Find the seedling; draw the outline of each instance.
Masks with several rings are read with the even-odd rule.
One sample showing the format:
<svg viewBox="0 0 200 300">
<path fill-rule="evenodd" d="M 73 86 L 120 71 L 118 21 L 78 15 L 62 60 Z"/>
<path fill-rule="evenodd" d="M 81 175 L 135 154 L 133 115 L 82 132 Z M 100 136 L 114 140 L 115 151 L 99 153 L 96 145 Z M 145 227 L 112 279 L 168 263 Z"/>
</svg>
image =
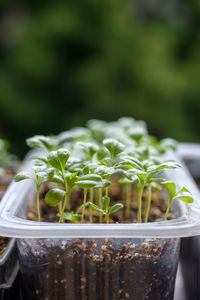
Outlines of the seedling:
<svg viewBox="0 0 200 300">
<path fill-rule="evenodd" d="M 18 182 L 28 179 L 32 180 L 35 183 L 37 192 L 36 193 L 37 212 L 38 216 L 38 220 L 40 223 L 41 219 L 40 212 L 39 198 L 39 194 L 41 186 L 44 182 L 54 182 L 58 181 L 54 178 L 54 171 L 52 168 L 46 169 L 45 167 L 39 166 L 34 166 L 33 169 L 35 174 L 33 175 L 32 173 L 26 172 L 22 172 L 18 173 L 15 177 L 15 181 Z"/>
<path fill-rule="evenodd" d="M 117 181 L 125 186 L 125 197 L 122 197 L 125 205 L 125 218 L 130 220 L 132 185 L 137 186 L 137 218 L 139 223 L 144 222 L 148 222 L 151 203 L 151 196 L 152 188 L 161 189 L 161 187 L 167 188 L 169 195 L 169 204 L 165 216 L 166 221 L 170 206 L 175 197 L 187 203 L 192 203 L 193 199 L 188 193 L 190 192 L 184 188 L 177 192 L 175 183 L 171 182 L 167 182 L 158 176 L 165 170 L 181 167 L 179 164 L 173 161 L 163 161 L 160 155 L 164 153 L 169 149 L 175 150 L 176 144 L 172 139 L 166 139 L 159 142 L 155 137 L 148 135 L 146 124 L 142 121 L 137 121 L 132 118 L 122 118 L 115 122 L 109 123 L 97 120 L 90 120 L 87 124 L 88 128 L 78 127 L 62 133 L 56 136 L 46 136 L 38 135 L 26 140 L 29 147 L 47 150 L 48 154 L 37 156 L 33 158 L 34 165 L 33 169 L 35 174 L 27 173 L 19 173 L 14 180 L 19 181 L 26 179 L 30 179 L 35 182 L 37 190 L 37 196 L 36 196 L 38 215 L 40 221 L 39 196 L 40 186 L 45 182 L 53 182 L 57 183 L 57 187 L 50 190 L 46 193 L 45 200 L 49 206 L 58 206 L 58 212 L 59 222 L 69 221 L 75 223 L 79 221 L 83 224 L 85 216 L 85 208 L 89 207 L 89 219 L 91 224 L 93 221 L 93 209 L 99 212 L 99 222 L 102 223 L 104 216 L 108 224 L 110 215 L 123 207 L 123 204 L 117 203 L 110 208 L 109 187 L 112 183 L 113 176 L 115 175 Z M 83 189 L 83 203 L 76 211 L 72 211 L 71 199 L 70 196 L 72 191 L 76 186 Z M 142 220 L 142 202 L 143 192 L 146 187 L 147 193 L 145 201 L 144 217 Z M 95 196 L 94 189 L 99 193 Z M 89 199 L 86 198 L 89 190 Z M 182 195 L 179 193 L 186 193 L 187 195 Z M 71 149 L 71 153 L 67 150 Z"/>
<path fill-rule="evenodd" d="M 26 140 L 27 145 L 31 148 L 40 149 L 45 149 L 49 152 L 55 150 L 59 148 L 59 142 L 56 136 L 50 136 L 36 135 L 32 137 L 27 139 Z"/>
<path fill-rule="evenodd" d="M 105 209 L 103 209 L 92 203 L 90 203 L 90 205 L 93 209 L 97 211 L 102 215 L 104 215 L 106 219 L 106 223 L 109 223 L 109 216 L 114 213 L 118 211 L 123 208 L 123 204 L 119 203 L 114 204 L 111 208 L 109 207 L 110 203 L 110 197 L 104 196 L 103 198 L 102 196 L 102 201 L 104 208 Z"/>
<path fill-rule="evenodd" d="M 164 219 L 164 220 L 168 220 L 167 219 L 170 207 L 174 199 L 178 198 L 180 200 L 188 204 L 190 204 L 194 202 L 194 200 L 192 197 L 190 192 L 187 188 L 183 187 L 178 191 L 177 190 L 176 185 L 174 182 L 170 181 L 164 181 L 166 182 L 161 182 L 161 185 L 167 190 L 169 197 L 169 201 L 168 205 Z M 181 194 L 184 193 L 184 195 Z"/>
</svg>

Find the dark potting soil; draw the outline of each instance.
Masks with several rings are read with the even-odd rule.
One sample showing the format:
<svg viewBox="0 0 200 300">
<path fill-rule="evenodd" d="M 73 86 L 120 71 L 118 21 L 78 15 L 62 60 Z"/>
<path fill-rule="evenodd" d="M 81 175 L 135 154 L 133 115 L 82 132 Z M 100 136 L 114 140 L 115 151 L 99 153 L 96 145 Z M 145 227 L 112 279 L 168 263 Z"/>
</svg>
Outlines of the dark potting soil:
<svg viewBox="0 0 200 300">
<path fill-rule="evenodd" d="M 18 241 L 19 249 L 19 259 L 24 282 L 23 291 L 25 299 L 34 300 L 124 300 L 128 299 L 135 300 L 172 300 L 173 298 L 175 280 L 178 261 L 179 249 L 179 239 L 125 239 L 121 238 L 117 239 L 112 238 L 102 239 L 58 239 L 24 239 Z M 150 222 L 163 220 L 164 215 L 167 207 L 165 194 L 161 192 L 152 190 L 152 202 L 149 220 Z M 57 212 L 57 208 L 51 208 L 45 203 L 44 198 L 47 191 L 55 185 L 47 184 L 41 194 L 40 206 L 41 210 L 42 221 L 47 222 L 58 222 Z M 131 216 L 129 220 L 125 220 L 125 211 L 122 210 L 113 215 L 110 219 L 110 223 L 116 223 L 137 222 L 137 206 L 136 191 L 132 188 L 131 195 Z M 111 205 L 117 202 L 122 202 L 123 188 L 114 181 L 109 192 L 111 199 Z M 81 189 L 77 189 L 72 192 L 70 202 L 72 210 L 75 211 L 83 202 L 83 194 Z M 36 205 L 34 202 L 34 206 L 29 207 L 28 215 L 28 219 L 37 221 L 37 212 Z M 93 211 L 93 222 L 99 223 L 98 212 Z M 86 222 L 89 222 L 89 210 L 85 209 L 85 216 Z M 142 207 L 144 213 L 145 200 L 143 199 Z M 170 211 L 169 219 L 173 217 Z"/>
<path fill-rule="evenodd" d="M 167 207 L 166 195 L 162 192 L 156 190 L 152 190 L 152 200 L 150 212 L 148 221 L 151 222 L 159 221 L 163 220 Z M 128 219 L 125 218 L 125 209 L 123 209 L 114 214 L 110 216 L 109 223 L 133 223 L 137 222 L 137 208 L 138 206 L 136 197 L 137 197 L 136 189 L 132 188 L 131 193 L 131 203 L 130 218 Z M 45 186 L 43 191 L 40 196 L 41 222 L 58 222 L 59 218 L 57 217 L 58 209 L 57 207 L 51 207 L 46 204 L 44 200 L 45 195 L 50 188 L 55 187 L 55 185 L 47 183 Z M 121 185 L 120 185 L 114 180 L 111 186 L 109 193 L 111 200 L 111 205 L 114 205 L 116 203 L 120 203 L 124 204 L 121 198 L 126 199 L 123 195 L 124 191 Z M 71 208 L 74 212 L 83 202 L 83 191 L 77 188 L 77 189 L 72 191 L 70 199 Z M 36 204 L 35 200 L 33 206 L 30 206 L 26 217 L 30 220 L 36 221 L 38 220 Z M 99 213 L 93 210 L 93 223 L 99 223 Z M 89 223 L 89 208 L 85 208 L 85 223 Z M 143 198 L 142 205 L 142 218 L 144 218 L 145 199 Z M 98 203 L 98 197 L 97 192 L 99 191 L 94 191 L 94 203 Z M 174 214 L 170 211 L 167 219 L 172 219 Z M 146 189 L 144 192 L 144 197 L 146 196 Z M 89 201 L 89 191 L 87 196 Z M 103 221 L 105 222 L 105 218 Z"/>
<path fill-rule="evenodd" d="M 172 300 L 173 296 L 176 270 L 178 261 L 179 243 L 179 239 L 161 239 L 145 241 L 141 241 L 141 239 L 95 239 L 41 239 L 35 240 L 19 240 L 19 256 L 21 268 L 23 275 L 24 287 L 23 287 L 25 299 L 34 300 L 112 300 Z"/>
</svg>

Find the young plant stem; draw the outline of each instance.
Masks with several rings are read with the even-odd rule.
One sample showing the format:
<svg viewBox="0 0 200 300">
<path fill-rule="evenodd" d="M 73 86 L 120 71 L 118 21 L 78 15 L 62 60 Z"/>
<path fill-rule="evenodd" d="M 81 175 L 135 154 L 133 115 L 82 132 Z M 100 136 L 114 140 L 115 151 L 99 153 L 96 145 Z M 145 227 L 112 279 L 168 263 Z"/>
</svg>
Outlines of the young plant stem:
<svg viewBox="0 0 200 300">
<path fill-rule="evenodd" d="M 84 189 L 84 197 L 83 206 L 81 218 L 81 222 L 82 224 L 84 220 L 85 208 L 86 201 L 87 195 L 87 190 L 89 189 Z"/>
<path fill-rule="evenodd" d="M 69 201 L 69 192 L 67 191 L 65 195 L 64 204 L 62 208 L 60 217 L 59 222 L 62 223 L 64 222 L 64 213 L 67 206 L 67 204 Z"/>
<path fill-rule="evenodd" d="M 129 219 L 130 217 L 130 209 L 131 193 L 131 185 L 130 183 L 126 183 L 126 194 L 125 209 L 125 215 L 126 219 Z"/>
<path fill-rule="evenodd" d="M 143 191 L 144 187 L 142 185 L 140 188 L 139 186 L 138 193 L 138 210 L 137 215 L 138 223 L 142 223 L 142 210 L 141 212 L 142 204 L 142 199 Z"/>
<path fill-rule="evenodd" d="M 93 218 L 92 209 L 90 205 L 89 209 L 89 213 L 90 223 L 93 223 Z M 90 200 L 89 200 L 92 204 L 93 202 L 94 192 L 93 188 L 90 188 Z"/>
<path fill-rule="evenodd" d="M 67 192 L 68 188 L 67 179 L 65 175 L 65 171 L 62 167 L 62 175 L 65 183 L 65 187 L 66 193 L 64 203 L 62 210 L 62 212 L 64 208 L 64 210 L 67 209 L 65 210 L 70 211 L 70 206 L 69 199 L 68 195 L 69 197 L 69 193 Z"/>
<path fill-rule="evenodd" d="M 106 187 L 105 190 L 105 196 L 109 197 L 108 196 L 109 187 Z"/>
<path fill-rule="evenodd" d="M 105 217 L 106 217 L 106 223 L 109 224 L 109 215 L 107 213 Z"/>
<path fill-rule="evenodd" d="M 98 198 L 99 198 L 98 202 L 98 206 L 102 209 L 102 188 L 99 188 L 98 192 L 99 196 Z M 103 223 L 102 222 L 103 219 L 101 213 L 99 216 L 99 223 Z"/>
<path fill-rule="evenodd" d="M 36 194 L 37 208 L 38 220 L 40 223 L 41 219 L 40 212 L 40 208 L 39 197 L 40 185 L 37 185 L 37 194 Z"/>
<path fill-rule="evenodd" d="M 58 205 L 60 215 L 61 215 L 62 209 L 62 203 L 61 201 Z M 58 190 L 61 186 L 61 184 L 58 183 L 57 186 Z"/>
<path fill-rule="evenodd" d="M 145 210 L 144 221 L 145 223 L 148 222 L 149 213 L 150 209 L 151 201 L 151 183 L 148 183 L 147 190 L 147 196 Z"/>
<path fill-rule="evenodd" d="M 165 215 L 164 219 L 166 222 L 168 215 L 171 204 L 172 200 L 170 199 L 169 198 L 169 202 Z"/>
</svg>

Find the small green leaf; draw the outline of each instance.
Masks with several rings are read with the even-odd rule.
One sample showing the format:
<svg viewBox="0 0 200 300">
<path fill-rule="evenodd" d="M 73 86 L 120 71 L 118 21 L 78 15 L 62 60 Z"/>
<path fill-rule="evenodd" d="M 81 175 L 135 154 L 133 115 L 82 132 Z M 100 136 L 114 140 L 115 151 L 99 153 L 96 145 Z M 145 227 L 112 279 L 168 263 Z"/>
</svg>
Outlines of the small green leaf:
<svg viewBox="0 0 200 300">
<path fill-rule="evenodd" d="M 63 148 L 59 148 L 61 149 L 57 150 L 57 157 L 63 169 L 64 169 L 69 158 L 70 154 L 70 153 L 67 149 Z"/>
<path fill-rule="evenodd" d="M 97 152 L 97 157 L 99 161 L 103 160 L 104 158 L 109 156 L 109 151 L 105 148 L 101 149 Z"/>
<path fill-rule="evenodd" d="M 63 215 L 64 219 L 73 222 L 71 223 L 76 223 L 77 222 L 80 217 L 81 219 L 81 215 L 77 214 L 75 214 L 72 212 L 65 212 Z"/>
<path fill-rule="evenodd" d="M 111 181 L 104 179 L 100 182 L 97 182 L 96 186 L 95 184 L 95 188 L 105 188 L 109 186 L 110 186 L 111 182 Z"/>
<path fill-rule="evenodd" d="M 114 158 L 115 156 L 124 151 L 125 147 L 123 144 L 116 140 L 112 139 L 105 139 L 103 142 L 103 144 L 109 151 Z"/>
<path fill-rule="evenodd" d="M 99 213 L 105 214 L 104 210 L 100 208 L 96 205 L 90 202 L 91 203 L 89 203 L 93 210 L 94 209 L 96 211 L 101 212 Z"/>
<path fill-rule="evenodd" d="M 161 186 L 155 182 L 152 182 L 151 184 L 152 188 L 153 188 L 159 191 L 161 190 Z"/>
<path fill-rule="evenodd" d="M 179 199 L 184 202 L 188 204 L 195 202 L 194 201 L 194 199 L 190 196 L 178 196 L 178 200 Z"/>
<path fill-rule="evenodd" d="M 53 151 L 49 153 L 47 157 L 49 164 L 53 167 L 61 171 L 62 171 L 61 165 L 59 160 L 57 156 L 57 151 Z"/>
<path fill-rule="evenodd" d="M 113 205 L 110 210 L 109 213 L 109 215 L 114 213 L 118 211 L 123 208 L 123 204 L 119 203 L 118 203 L 114 205 Z"/>
<path fill-rule="evenodd" d="M 96 186 L 97 182 L 96 181 L 88 180 L 78 180 L 77 182 L 76 180 L 76 185 L 77 185 L 84 189 L 88 189 Z"/>
<path fill-rule="evenodd" d="M 100 182 L 102 180 L 101 176 L 100 176 L 96 174 L 86 174 L 88 175 L 84 175 L 80 177 L 81 182 L 83 180 L 88 180 Z"/>
<path fill-rule="evenodd" d="M 191 193 L 186 187 L 182 187 L 181 190 L 180 190 L 175 194 L 177 195 L 181 193 L 185 193 L 184 192 L 191 194 Z"/>
<path fill-rule="evenodd" d="M 174 182 L 168 181 L 164 181 L 166 182 L 162 182 L 161 184 L 167 191 L 169 195 L 171 201 L 172 201 L 176 194 L 176 184 Z"/>
<path fill-rule="evenodd" d="M 102 201 L 106 211 L 108 211 L 109 206 L 110 202 L 110 197 L 106 196 L 104 196 L 103 198 L 102 196 Z"/>
<path fill-rule="evenodd" d="M 35 181 L 35 179 L 31 173 L 25 172 L 21 172 L 17 174 L 14 179 L 16 181 L 14 182 L 19 182 L 26 179 L 30 179 Z"/>
<path fill-rule="evenodd" d="M 65 191 L 64 191 L 60 189 L 55 188 L 50 190 L 49 190 L 45 196 L 45 201 L 48 205 L 54 207 L 52 206 L 57 206 L 62 200 L 65 195 Z"/>
</svg>

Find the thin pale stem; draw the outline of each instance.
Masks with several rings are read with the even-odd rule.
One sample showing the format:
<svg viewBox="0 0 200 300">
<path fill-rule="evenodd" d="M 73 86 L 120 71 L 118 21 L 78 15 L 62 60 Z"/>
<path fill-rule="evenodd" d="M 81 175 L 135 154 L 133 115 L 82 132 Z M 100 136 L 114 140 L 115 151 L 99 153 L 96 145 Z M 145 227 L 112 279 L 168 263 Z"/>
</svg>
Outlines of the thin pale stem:
<svg viewBox="0 0 200 300">
<path fill-rule="evenodd" d="M 125 215 L 126 219 L 129 219 L 130 217 L 130 211 L 131 195 L 131 185 L 130 183 L 126 183 L 126 194 L 125 209 Z"/>
<path fill-rule="evenodd" d="M 149 213 L 151 204 L 151 183 L 149 183 L 147 187 L 147 196 L 145 210 L 144 221 L 145 223 L 148 222 Z"/>
<path fill-rule="evenodd" d="M 67 191 L 65 195 L 64 205 L 63 205 L 60 217 L 59 222 L 62 223 L 63 223 L 64 219 L 64 213 L 67 206 L 67 204 L 69 201 L 69 194 Z"/>
<path fill-rule="evenodd" d="M 89 210 L 90 223 L 93 223 L 93 219 L 92 208 L 90 205 Z M 93 203 L 94 193 L 94 191 L 92 187 L 90 190 L 90 202 Z"/>
<path fill-rule="evenodd" d="M 81 223 L 83 223 L 84 219 L 85 211 L 85 207 L 87 195 L 87 189 L 84 189 L 84 197 L 83 206 L 81 219 Z"/>
<path fill-rule="evenodd" d="M 107 213 L 106 218 L 106 222 L 108 225 L 109 221 L 109 215 Z"/>
<path fill-rule="evenodd" d="M 62 200 L 58 205 L 60 215 L 61 215 L 62 209 Z M 57 188 L 59 189 L 61 186 L 61 184 L 57 183 Z"/>
<path fill-rule="evenodd" d="M 143 187 L 139 187 L 138 192 L 138 210 L 137 215 L 138 223 L 142 223 L 142 210 L 141 212 L 142 204 L 142 199 L 143 191 Z"/>
<path fill-rule="evenodd" d="M 169 210 L 171 205 L 171 201 L 170 200 L 165 214 L 164 220 L 166 221 L 168 217 Z"/>
<path fill-rule="evenodd" d="M 40 210 L 39 195 L 40 187 L 38 184 L 37 189 L 36 199 L 37 203 L 37 207 L 38 221 L 40 222 L 41 221 Z"/>
<path fill-rule="evenodd" d="M 102 209 L 102 188 L 99 188 L 98 195 L 99 193 L 99 197 L 97 198 L 99 198 L 98 202 L 98 206 Z M 100 213 L 99 220 L 99 224 L 100 222 L 101 224 L 103 219 L 101 214 Z"/>
<path fill-rule="evenodd" d="M 105 196 L 109 197 L 108 196 L 109 187 L 106 187 L 105 190 Z"/>
</svg>

